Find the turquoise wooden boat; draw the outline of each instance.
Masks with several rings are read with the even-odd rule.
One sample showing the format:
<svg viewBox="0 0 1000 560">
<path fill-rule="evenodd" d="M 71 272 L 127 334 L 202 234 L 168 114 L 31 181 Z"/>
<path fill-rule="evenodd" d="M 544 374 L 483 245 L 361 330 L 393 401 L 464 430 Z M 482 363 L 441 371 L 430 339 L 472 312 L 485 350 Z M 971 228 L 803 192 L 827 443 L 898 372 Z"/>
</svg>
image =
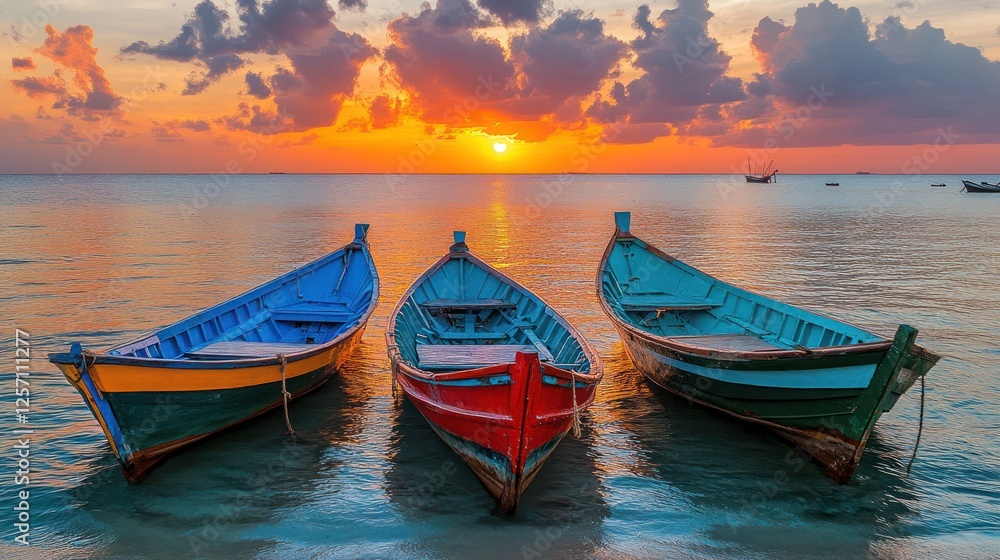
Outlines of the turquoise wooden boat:
<svg viewBox="0 0 1000 560">
<path fill-rule="evenodd" d="M 604 372 L 599 356 L 582 335 L 542 299 L 469 252 L 463 232 L 455 232 L 455 241 L 450 250 L 413 283 L 391 313 L 386 335 L 394 380 L 442 440 L 464 460 L 506 514 L 514 514 L 520 497 L 567 432 L 578 426 L 580 413 L 592 403 Z"/>
<path fill-rule="evenodd" d="M 617 228 L 602 257 L 597 276 L 597 294 L 601 307 L 616 327 L 637 370 L 652 383 L 697 403 L 768 428 L 813 457 L 828 475 L 842 484 L 850 481 L 872 430 L 882 413 L 889 411 L 901 395 L 930 370 L 940 357 L 915 344 L 917 329 L 901 324 L 893 339 L 735 287 L 687 265 L 631 234 L 629 212 L 615 213 Z"/>
<path fill-rule="evenodd" d="M 139 481 L 178 449 L 284 405 L 288 422 L 288 402 L 322 385 L 348 358 L 358 345 L 378 298 L 378 277 L 366 240 L 368 224 L 357 224 L 353 242 L 321 258 L 236 297 L 141 338 L 99 353 L 81 349 L 80 343 L 73 343 L 70 352 L 48 356 L 78 391 L 98 421 L 129 482 Z"/>
</svg>

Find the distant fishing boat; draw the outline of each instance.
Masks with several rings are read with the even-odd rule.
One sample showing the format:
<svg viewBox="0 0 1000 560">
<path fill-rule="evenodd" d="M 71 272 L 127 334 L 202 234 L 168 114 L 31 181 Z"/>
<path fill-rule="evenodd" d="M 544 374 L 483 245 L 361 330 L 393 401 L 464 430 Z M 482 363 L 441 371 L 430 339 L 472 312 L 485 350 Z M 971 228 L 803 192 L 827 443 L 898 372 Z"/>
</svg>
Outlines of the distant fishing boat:
<svg viewBox="0 0 1000 560">
<path fill-rule="evenodd" d="M 579 414 L 591 404 L 604 369 L 596 352 L 574 327 L 538 297 L 469 252 L 463 232 L 456 232 L 451 250 L 421 275 L 402 297 L 390 315 L 386 336 L 395 381 L 443 441 L 468 464 L 506 513 L 514 513 L 520 497 L 567 431 L 578 426 Z"/>
<path fill-rule="evenodd" d="M 744 176 L 748 183 L 771 183 L 772 179 L 776 182 L 777 169 L 770 169 L 773 165 L 773 160 L 764 168 L 762 172 L 758 174 L 755 165 L 752 165 L 750 159 L 748 159 L 748 174 Z"/>
<path fill-rule="evenodd" d="M 862 171 L 858 171 L 854 174 L 859 175 L 873 175 L 878 174 L 874 172 Z"/>
<path fill-rule="evenodd" d="M 891 340 L 847 324 L 734 287 L 687 265 L 630 234 L 630 213 L 620 212 L 615 215 L 617 227 L 602 258 L 596 279 L 599 304 L 617 329 L 636 368 L 649 381 L 694 402 L 768 428 L 811 455 L 828 476 L 843 484 L 852 478 L 874 424 L 916 380 L 927 373 L 940 357 L 915 344 L 917 329 L 901 324 Z"/>
<path fill-rule="evenodd" d="M 983 182 L 978 183 L 971 181 L 963 180 L 963 189 L 971 193 L 996 193 L 1000 192 L 1000 184 L 994 184 Z"/>
<path fill-rule="evenodd" d="M 284 405 L 288 423 L 288 402 L 320 386 L 333 375 L 357 346 L 378 299 L 378 276 L 366 241 L 367 224 L 358 224 L 351 244 L 249 291 L 156 332 L 99 354 L 73 343 L 70 352 L 48 356 L 83 397 L 104 432 L 129 482 L 139 481 L 172 454 L 183 447 Z"/>
<path fill-rule="evenodd" d="M 948 186 L 944 183 L 935 183 L 930 185 L 932 187 L 945 187 Z"/>
<path fill-rule="evenodd" d="M 824 184 L 827 186 L 840 186 L 840 183 L 838 182 L 828 182 Z"/>
</svg>

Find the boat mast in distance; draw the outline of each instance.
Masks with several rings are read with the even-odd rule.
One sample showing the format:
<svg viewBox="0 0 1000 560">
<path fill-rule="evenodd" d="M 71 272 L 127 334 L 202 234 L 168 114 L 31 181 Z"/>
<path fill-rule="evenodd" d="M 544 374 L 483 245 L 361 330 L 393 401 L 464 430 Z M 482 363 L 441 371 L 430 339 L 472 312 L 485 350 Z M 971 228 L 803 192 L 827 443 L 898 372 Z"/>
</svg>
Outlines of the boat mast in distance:
<svg viewBox="0 0 1000 560">
<path fill-rule="evenodd" d="M 777 169 L 772 169 L 774 162 L 773 160 L 765 166 L 761 173 L 757 174 L 756 165 L 751 165 L 751 161 L 748 157 L 748 174 L 744 176 L 748 183 L 771 183 L 772 179 L 776 182 Z"/>
</svg>

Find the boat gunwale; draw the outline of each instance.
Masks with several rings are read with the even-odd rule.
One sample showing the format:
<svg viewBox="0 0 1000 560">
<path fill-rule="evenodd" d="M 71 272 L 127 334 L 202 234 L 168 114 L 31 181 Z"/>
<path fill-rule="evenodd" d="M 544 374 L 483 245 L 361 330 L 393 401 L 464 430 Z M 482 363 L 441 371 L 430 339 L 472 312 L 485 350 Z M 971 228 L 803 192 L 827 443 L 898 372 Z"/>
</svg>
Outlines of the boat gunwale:
<svg viewBox="0 0 1000 560">
<path fill-rule="evenodd" d="M 300 272 L 308 268 L 318 268 L 339 257 L 349 249 L 360 249 L 365 256 L 368 267 L 372 277 L 372 293 L 367 307 L 355 321 L 353 325 L 329 341 L 300 351 L 284 354 L 285 359 L 292 362 L 311 357 L 329 350 L 355 334 L 359 330 L 365 328 L 377 305 L 379 297 L 379 276 L 368 244 L 366 231 L 364 236 L 357 237 L 349 243 L 329 253 L 248 290 L 144 335 L 116 346 L 111 349 L 123 348 L 146 340 L 162 331 L 187 320 L 209 309 L 220 307 L 249 295 L 267 286 L 297 277 Z M 276 355 L 263 357 L 219 360 L 193 360 L 173 358 L 159 358 L 113 355 L 106 352 L 86 357 L 89 365 L 107 364 L 184 369 L 202 369 L 206 370 L 233 369 L 277 364 L 282 360 Z M 49 361 L 54 364 L 73 365 L 78 364 L 78 359 L 69 353 L 53 353 L 48 356 Z"/>
<path fill-rule="evenodd" d="M 482 368 L 472 368 L 450 372 L 430 372 L 412 364 L 399 353 L 395 334 L 397 317 L 403 306 L 429 277 L 453 258 L 460 257 L 468 259 L 491 275 L 510 285 L 524 294 L 537 300 L 551 315 L 580 345 L 591 366 L 591 371 L 587 373 L 574 371 L 570 374 L 580 381 L 589 384 L 598 384 L 604 376 L 603 363 L 598 353 L 586 338 L 552 306 L 541 297 L 484 261 L 467 249 L 456 250 L 454 246 L 447 253 L 436 261 L 414 280 L 398 301 L 391 313 L 386 328 L 386 340 L 388 348 L 396 347 L 396 359 L 390 351 L 392 365 L 410 376 L 425 380 L 441 380 L 443 376 L 483 370 L 483 375 L 472 378 L 496 375 L 488 371 L 501 366 L 506 367 L 514 363 L 493 365 Z"/>
<path fill-rule="evenodd" d="M 679 260 L 629 232 L 624 232 L 617 227 L 609 242 L 599 263 L 595 282 L 598 300 L 602 310 L 616 326 L 641 339 L 668 347 L 678 352 L 701 356 L 706 356 L 723 361 L 757 361 L 776 360 L 786 358 L 821 358 L 886 351 L 892 346 L 892 339 L 888 339 L 852 324 L 789 304 L 785 304 L 805 312 L 832 320 L 884 339 L 883 340 L 844 346 L 835 346 L 804 350 L 800 349 L 759 350 L 755 351 L 727 350 L 699 345 L 685 343 L 641 329 L 622 319 L 611 307 L 604 293 L 603 278 L 613 248 L 619 239 L 636 239 L 645 245 L 644 249 L 672 263 Z M 776 303 L 783 303 L 773 298 L 737 287 L 691 266 L 687 265 L 698 273 L 724 284 Z M 922 351 L 930 352 L 917 345 L 913 345 Z"/>
</svg>

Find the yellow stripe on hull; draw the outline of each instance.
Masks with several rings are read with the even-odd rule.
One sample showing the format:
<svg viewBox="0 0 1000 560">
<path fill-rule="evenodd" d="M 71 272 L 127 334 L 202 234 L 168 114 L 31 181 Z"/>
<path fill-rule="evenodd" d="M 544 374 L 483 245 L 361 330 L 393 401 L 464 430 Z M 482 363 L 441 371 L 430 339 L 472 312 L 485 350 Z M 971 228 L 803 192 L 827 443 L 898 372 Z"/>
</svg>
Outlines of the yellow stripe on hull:
<svg viewBox="0 0 1000 560">
<path fill-rule="evenodd" d="M 88 368 L 100 392 L 111 393 L 144 392 L 171 392 L 221 390 L 248 387 L 281 381 L 281 364 L 272 364 L 258 366 L 221 368 L 212 367 L 213 361 L 204 361 L 205 368 L 177 368 L 99 363 Z M 290 359 L 285 367 L 285 379 L 291 379 L 327 366 L 340 367 L 359 344 L 364 329 L 359 329 L 346 341 L 337 344 L 318 354 L 299 360 Z M 73 376 L 64 369 L 67 376 L 74 385 Z M 79 380 L 79 373 L 74 375 Z"/>
</svg>

